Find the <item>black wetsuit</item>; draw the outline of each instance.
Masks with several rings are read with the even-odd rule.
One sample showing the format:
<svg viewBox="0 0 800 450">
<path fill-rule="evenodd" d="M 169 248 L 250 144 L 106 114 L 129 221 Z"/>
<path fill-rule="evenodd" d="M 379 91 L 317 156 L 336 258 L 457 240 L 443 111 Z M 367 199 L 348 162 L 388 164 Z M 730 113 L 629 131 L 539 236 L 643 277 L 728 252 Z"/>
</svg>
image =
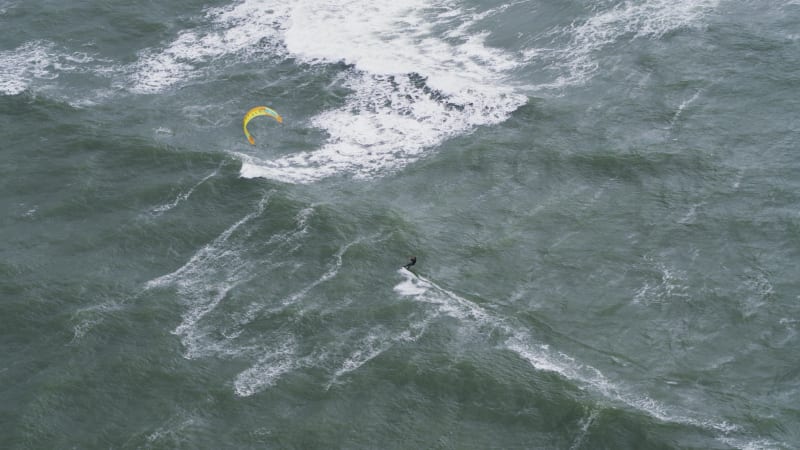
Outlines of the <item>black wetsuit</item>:
<svg viewBox="0 0 800 450">
<path fill-rule="evenodd" d="M 411 257 L 410 260 L 410 262 L 403 267 L 406 269 L 410 269 L 411 266 L 415 265 L 416 261 L 416 257 Z"/>
</svg>

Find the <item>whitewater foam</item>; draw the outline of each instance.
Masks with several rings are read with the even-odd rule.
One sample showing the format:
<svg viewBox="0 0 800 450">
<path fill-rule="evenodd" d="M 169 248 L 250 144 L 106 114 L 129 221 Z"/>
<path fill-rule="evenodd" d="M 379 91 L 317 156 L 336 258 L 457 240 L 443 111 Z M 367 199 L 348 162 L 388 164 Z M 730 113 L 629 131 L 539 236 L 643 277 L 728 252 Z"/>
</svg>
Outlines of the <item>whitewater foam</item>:
<svg viewBox="0 0 800 450">
<path fill-rule="evenodd" d="M 275 2 L 247 0 L 232 6 L 208 10 L 205 15 L 210 27 L 185 31 L 163 49 L 144 50 L 131 76 L 133 91 L 144 93 L 158 92 L 205 73 L 212 61 L 247 53 L 254 43 L 267 42 L 263 55 L 270 58 L 290 56 L 309 65 L 346 63 L 345 86 L 352 91 L 343 107 L 319 113 L 309 122 L 329 134 L 328 142 L 318 150 L 274 159 L 259 155 L 243 156 L 242 176 L 271 178 L 293 183 L 308 183 L 340 173 L 359 178 L 369 178 L 399 169 L 419 159 L 429 149 L 451 137 L 469 132 L 477 126 L 494 124 L 504 120 L 528 99 L 505 82 L 506 72 L 518 64 L 513 56 L 485 45 L 486 33 L 470 30 L 491 12 L 476 14 L 460 10 L 448 2 L 417 1 L 400 3 L 391 1 L 322 2 L 300 1 L 287 5 Z M 445 36 L 437 36 L 433 31 L 437 21 L 458 24 Z M 435 9 L 448 11 L 437 15 L 430 12 Z"/>
<path fill-rule="evenodd" d="M 517 64 L 512 57 L 485 45 L 485 34 L 454 30 L 445 39 L 432 34 L 433 24 L 419 11 L 430 4 L 423 2 L 399 5 L 386 1 L 367 7 L 357 1 L 344 10 L 333 4 L 324 13 L 307 6 L 295 11 L 291 28 L 286 32 L 286 46 L 290 53 L 309 63 L 327 63 L 344 62 L 352 65 L 344 85 L 352 91 L 341 108 L 321 112 L 310 121 L 329 135 L 328 141 L 320 149 L 256 164 L 245 162 L 241 171 L 244 177 L 262 176 L 289 182 L 306 183 L 337 174 L 346 174 L 358 179 L 367 179 L 398 170 L 424 156 L 427 151 L 449 138 L 467 133 L 478 126 L 500 123 L 528 99 L 504 83 L 505 72 Z M 331 39 L 316 40 L 309 34 L 321 29 L 332 34 Z M 465 13 L 453 9 L 449 21 Z M 344 27 L 334 19 L 339 17 L 347 21 Z"/>
<path fill-rule="evenodd" d="M 13 50 L 0 51 L 0 95 L 17 95 L 27 91 L 45 91 L 52 96 L 68 103 L 77 108 L 92 106 L 100 99 L 110 95 L 110 91 L 103 89 L 95 89 L 91 93 L 81 92 L 76 99 L 74 94 L 64 94 L 56 82 L 62 75 L 80 73 L 103 77 L 108 75 L 107 61 L 84 52 L 69 51 L 49 41 L 38 40 L 28 42 Z"/>
<path fill-rule="evenodd" d="M 448 2 L 398 2 L 383 1 L 378 3 L 300 2 L 288 13 L 290 20 L 284 35 L 286 49 L 289 54 L 310 64 L 328 64 L 342 62 L 351 65 L 345 84 L 351 91 L 342 107 L 322 112 L 311 119 L 311 123 L 329 134 L 328 142 L 317 150 L 293 154 L 275 159 L 261 156 L 242 156 L 242 177 L 264 177 L 292 183 L 307 183 L 342 173 L 357 179 L 368 179 L 398 170 L 422 158 L 433 148 L 450 138 L 466 134 L 480 126 L 500 123 L 527 100 L 526 96 L 508 80 L 508 74 L 527 60 L 486 44 L 487 34 L 479 29 L 480 21 L 504 9 L 506 5 L 481 13 L 462 10 Z M 598 13 L 583 23 L 561 31 L 571 36 L 569 45 L 561 49 L 530 49 L 526 59 L 548 55 L 563 73 L 553 84 L 559 86 L 586 81 L 597 67 L 594 57 L 598 50 L 624 37 L 657 39 L 674 30 L 697 23 L 717 2 L 713 0 L 676 2 L 658 0 L 639 4 L 628 2 Z M 433 30 L 444 23 L 450 30 L 438 37 Z M 445 10 L 435 15 L 424 13 L 436 7 Z"/>
<path fill-rule="evenodd" d="M 34 80 L 41 79 L 51 80 L 58 76 L 55 70 L 54 64 L 59 56 L 54 53 L 52 44 L 40 41 L 26 43 L 14 50 L 0 52 L 0 93 L 7 95 L 16 95 L 25 91 Z"/>
</svg>

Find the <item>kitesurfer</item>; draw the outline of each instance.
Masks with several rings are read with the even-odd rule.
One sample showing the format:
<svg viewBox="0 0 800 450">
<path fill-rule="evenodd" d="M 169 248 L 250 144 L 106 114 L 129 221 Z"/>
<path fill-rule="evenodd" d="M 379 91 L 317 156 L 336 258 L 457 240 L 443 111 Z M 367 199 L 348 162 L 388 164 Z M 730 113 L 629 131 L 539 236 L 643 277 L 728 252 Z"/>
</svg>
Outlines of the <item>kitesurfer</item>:
<svg viewBox="0 0 800 450">
<path fill-rule="evenodd" d="M 409 261 L 404 267 L 405 269 L 410 270 L 410 267 L 415 265 L 417 258 L 416 260 L 416 256 L 411 256 Z"/>
</svg>

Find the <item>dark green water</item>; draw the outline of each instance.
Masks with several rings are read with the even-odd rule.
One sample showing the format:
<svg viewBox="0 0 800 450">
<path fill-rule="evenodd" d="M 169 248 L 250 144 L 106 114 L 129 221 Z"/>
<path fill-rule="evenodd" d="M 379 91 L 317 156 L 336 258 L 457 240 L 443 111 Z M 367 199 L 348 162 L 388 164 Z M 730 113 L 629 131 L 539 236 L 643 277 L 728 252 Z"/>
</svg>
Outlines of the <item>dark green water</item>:
<svg viewBox="0 0 800 450">
<path fill-rule="evenodd" d="M 800 3 L 733 0 L 525 1 L 498 3 L 459 0 L 243 2 L 0 2 L 0 238 L 0 448 L 489 448 L 618 449 L 695 448 L 790 449 L 800 447 L 800 283 L 796 280 L 800 258 L 800 95 Z M 259 117 L 248 125 L 257 145 L 249 146 L 240 126 L 245 111 L 263 103 L 282 113 L 283 124 Z M 413 274 L 400 268 L 413 253 L 419 259 Z"/>
</svg>

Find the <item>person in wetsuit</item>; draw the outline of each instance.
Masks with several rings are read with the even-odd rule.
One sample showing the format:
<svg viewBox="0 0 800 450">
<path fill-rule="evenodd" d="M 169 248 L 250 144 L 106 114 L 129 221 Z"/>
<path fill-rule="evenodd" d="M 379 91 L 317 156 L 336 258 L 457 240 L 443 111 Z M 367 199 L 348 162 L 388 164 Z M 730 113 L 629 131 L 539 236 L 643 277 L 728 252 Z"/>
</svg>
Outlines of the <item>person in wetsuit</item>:
<svg viewBox="0 0 800 450">
<path fill-rule="evenodd" d="M 410 260 L 404 267 L 405 269 L 409 270 L 411 266 L 414 266 L 416 262 L 416 257 L 411 255 Z"/>
</svg>

